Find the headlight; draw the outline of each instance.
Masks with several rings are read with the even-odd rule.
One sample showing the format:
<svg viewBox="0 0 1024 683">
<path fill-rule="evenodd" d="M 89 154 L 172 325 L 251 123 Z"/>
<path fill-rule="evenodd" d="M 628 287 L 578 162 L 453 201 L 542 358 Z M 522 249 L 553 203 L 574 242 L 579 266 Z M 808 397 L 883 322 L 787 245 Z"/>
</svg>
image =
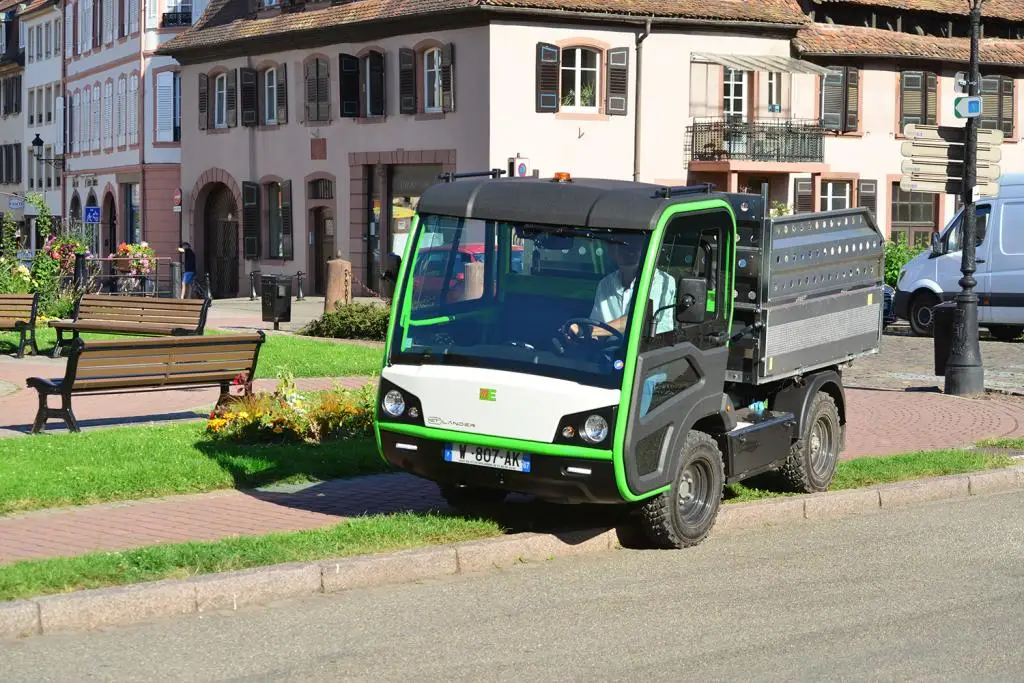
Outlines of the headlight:
<svg viewBox="0 0 1024 683">
<path fill-rule="evenodd" d="M 384 411 L 393 417 L 399 417 L 405 412 L 405 401 L 402 393 L 396 390 L 391 390 L 386 393 L 383 399 L 382 404 Z"/>
<path fill-rule="evenodd" d="M 584 440 L 594 444 L 602 442 L 607 437 L 609 429 L 607 421 L 601 415 L 591 415 L 586 420 L 580 434 Z"/>
</svg>

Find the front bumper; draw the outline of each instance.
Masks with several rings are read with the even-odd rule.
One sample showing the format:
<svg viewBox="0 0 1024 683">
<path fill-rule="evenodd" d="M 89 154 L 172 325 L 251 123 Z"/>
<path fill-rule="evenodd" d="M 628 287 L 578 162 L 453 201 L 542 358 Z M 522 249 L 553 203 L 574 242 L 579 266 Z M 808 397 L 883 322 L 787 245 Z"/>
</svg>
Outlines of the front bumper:
<svg viewBox="0 0 1024 683">
<path fill-rule="evenodd" d="M 501 489 L 535 496 L 545 500 L 568 503 L 623 503 L 616 484 L 613 462 L 609 461 L 545 455 L 531 454 L 531 471 L 527 473 L 514 472 L 466 464 L 446 462 L 443 455 L 444 447 L 442 442 L 388 431 L 381 427 L 380 442 L 384 458 L 395 467 L 441 484 L 457 484 Z M 579 470 L 570 473 L 569 467 Z"/>
</svg>

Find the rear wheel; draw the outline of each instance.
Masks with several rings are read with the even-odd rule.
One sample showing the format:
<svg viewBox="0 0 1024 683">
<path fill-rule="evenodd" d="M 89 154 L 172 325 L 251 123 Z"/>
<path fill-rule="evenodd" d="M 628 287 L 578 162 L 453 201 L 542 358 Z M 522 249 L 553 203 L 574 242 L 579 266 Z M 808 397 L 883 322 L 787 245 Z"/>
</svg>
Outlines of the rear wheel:
<svg viewBox="0 0 1024 683">
<path fill-rule="evenodd" d="M 1011 342 L 1019 338 L 1024 331 L 1024 326 L 1004 325 L 993 325 L 988 327 L 988 331 L 998 340 L 1004 342 Z"/>
<path fill-rule="evenodd" d="M 657 547 L 667 549 L 678 549 L 696 545 L 704 540 L 714 525 L 721 503 L 725 481 L 722 455 L 715 440 L 707 434 L 697 431 L 689 431 L 683 445 L 678 472 L 669 490 L 643 503 L 640 510 L 641 524 L 649 540 Z"/>
<path fill-rule="evenodd" d="M 938 297 L 930 291 L 923 291 L 915 294 L 909 305 L 909 321 L 912 332 L 917 336 L 931 336 L 933 332 L 933 313 L 931 309 L 939 303 Z"/>
<path fill-rule="evenodd" d="M 842 439 L 842 428 L 838 409 L 832 396 L 821 391 L 816 394 L 806 417 L 804 430 L 797 442 L 792 445 L 790 455 L 780 470 L 791 488 L 799 492 L 809 493 L 825 491 L 830 486 L 836 471 Z"/>
<path fill-rule="evenodd" d="M 507 491 L 497 489 L 450 484 L 439 485 L 441 495 L 451 507 L 458 509 L 501 504 L 508 495 Z"/>
</svg>

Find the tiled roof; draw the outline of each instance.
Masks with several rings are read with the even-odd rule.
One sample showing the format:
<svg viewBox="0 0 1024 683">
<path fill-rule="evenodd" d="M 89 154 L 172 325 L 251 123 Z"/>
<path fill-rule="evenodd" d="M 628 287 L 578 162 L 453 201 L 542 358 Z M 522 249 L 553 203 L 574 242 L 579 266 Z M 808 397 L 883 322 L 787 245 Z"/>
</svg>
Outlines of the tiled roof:
<svg viewBox="0 0 1024 683">
<path fill-rule="evenodd" d="M 967 15 L 969 11 L 968 0 L 812 0 L 818 4 L 847 4 L 889 8 L 910 11 L 928 11 L 942 14 L 957 15 Z M 985 0 L 982 11 L 984 16 L 988 16 L 1015 21 L 1024 21 L 1024 0 Z"/>
<path fill-rule="evenodd" d="M 970 46 L 969 39 L 929 37 L 869 28 L 814 24 L 800 30 L 794 42 L 797 51 L 803 56 L 823 57 L 828 56 L 865 56 L 889 58 L 921 58 L 964 63 L 969 61 Z M 1024 66 L 1024 40 L 983 39 L 980 48 L 981 62 L 985 64 Z"/>
<path fill-rule="evenodd" d="M 200 20 L 191 28 L 166 43 L 159 51 L 164 54 L 172 54 L 177 51 L 208 48 L 233 43 L 310 30 L 319 30 L 346 25 L 440 13 L 446 11 L 490 7 L 533 9 L 674 18 L 714 21 L 733 21 L 803 25 L 807 21 L 796 0 L 627 0 L 360 0 L 322 9 L 283 14 L 263 19 L 248 19 L 249 0 L 212 0 Z"/>
<path fill-rule="evenodd" d="M 21 0 L 0 0 L 0 12 L 6 11 L 11 9 L 15 7 L 19 4 Z"/>
</svg>

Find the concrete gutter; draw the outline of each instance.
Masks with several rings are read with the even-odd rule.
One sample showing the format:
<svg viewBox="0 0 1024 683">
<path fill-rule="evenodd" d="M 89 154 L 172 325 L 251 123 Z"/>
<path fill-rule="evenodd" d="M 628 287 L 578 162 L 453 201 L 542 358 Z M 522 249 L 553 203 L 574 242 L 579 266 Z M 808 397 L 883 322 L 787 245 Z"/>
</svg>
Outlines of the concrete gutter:
<svg viewBox="0 0 1024 683">
<path fill-rule="evenodd" d="M 527 533 L 451 545 L 315 562 L 283 564 L 235 572 L 205 575 L 183 580 L 166 580 L 112 588 L 87 590 L 0 604 L 0 639 L 119 626 L 173 616 L 229 610 L 291 598 L 508 568 L 523 562 L 542 562 L 566 556 L 609 552 L 621 548 L 616 529 L 594 529 L 552 534 Z M 1003 469 L 900 482 L 872 487 L 723 505 L 712 535 L 759 529 L 774 525 L 876 513 L 883 510 L 941 500 L 957 499 L 1024 488 L 1024 464 Z"/>
</svg>

